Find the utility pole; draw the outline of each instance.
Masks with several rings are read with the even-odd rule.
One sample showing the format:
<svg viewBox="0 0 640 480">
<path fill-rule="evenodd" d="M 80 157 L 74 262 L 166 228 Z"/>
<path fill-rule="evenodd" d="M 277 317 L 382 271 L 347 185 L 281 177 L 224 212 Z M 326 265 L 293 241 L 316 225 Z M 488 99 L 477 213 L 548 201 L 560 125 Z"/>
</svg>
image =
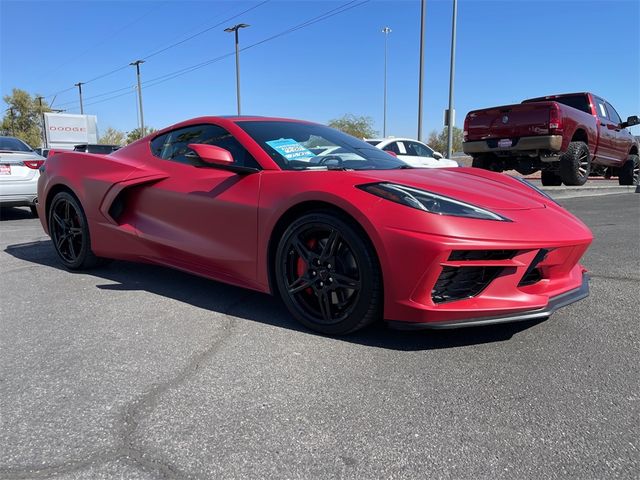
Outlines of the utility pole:
<svg viewBox="0 0 640 480">
<path fill-rule="evenodd" d="M 387 134 L 386 132 L 387 120 L 387 44 L 388 34 L 392 32 L 391 28 L 386 26 L 382 29 L 382 33 L 384 33 L 384 83 L 383 106 L 383 138 L 386 138 Z"/>
<path fill-rule="evenodd" d="M 240 116 L 241 114 L 240 79 L 239 52 L 239 45 L 238 30 L 241 28 L 245 28 L 251 26 L 247 24 L 241 23 L 227 28 L 223 30 L 226 32 L 234 32 L 235 36 L 235 50 L 236 72 L 236 84 L 237 106 L 237 115 Z"/>
<path fill-rule="evenodd" d="M 141 86 L 140 65 L 142 63 L 144 63 L 144 60 L 137 60 L 129 64 L 136 67 L 137 81 L 138 98 L 139 102 L 140 118 L 140 138 L 145 137 L 145 131 L 143 111 L 142 94 Z"/>
<path fill-rule="evenodd" d="M 419 62 L 419 81 L 418 104 L 418 140 L 422 140 L 422 127 L 423 105 L 423 87 L 424 65 L 424 39 L 425 27 L 426 5 L 426 0 L 421 0 L 421 10 L 420 43 L 419 53 L 420 57 Z"/>
<path fill-rule="evenodd" d="M 42 104 L 43 97 L 39 96 L 35 98 L 38 99 L 41 118 L 42 144 L 43 148 L 48 148 L 47 143 L 47 139 L 45 127 L 45 119 L 44 115 L 43 102 Z"/>
<path fill-rule="evenodd" d="M 457 0 L 453 0 L 452 32 L 451 43 L 450 75 L 449 88 L 448 125 L 446 158 L 451 158 L 452 152 L 454 117 L 454 86 L 455 64 L 456 35 L 457 17 Z"/>
<path fill-rule="evenodd" d="M 79 82 L 73 85 L 76 86 L 77 86 L 79 91 L 80 109 L 80 114 L 84 114 L 83 105 L 82 88 L 83 82 Z"/>
</svg>

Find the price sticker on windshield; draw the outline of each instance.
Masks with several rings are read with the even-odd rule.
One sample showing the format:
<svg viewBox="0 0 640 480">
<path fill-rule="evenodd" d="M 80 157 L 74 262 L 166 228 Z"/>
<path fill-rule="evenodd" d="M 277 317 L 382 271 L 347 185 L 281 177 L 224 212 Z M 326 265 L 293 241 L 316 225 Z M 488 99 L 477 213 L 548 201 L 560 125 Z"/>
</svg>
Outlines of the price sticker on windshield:
<svg viewBox="0 0 640 480">
<path fill-rule="evenodd" d="M 267 144 L 275 150 L 287 160 L 303 160 L 315 157 L 316 155 L 305 147 L 293 139 L 289 139 L 282 138 L 277 140 L 273 140 L 265 142 Z"/>
</svg>

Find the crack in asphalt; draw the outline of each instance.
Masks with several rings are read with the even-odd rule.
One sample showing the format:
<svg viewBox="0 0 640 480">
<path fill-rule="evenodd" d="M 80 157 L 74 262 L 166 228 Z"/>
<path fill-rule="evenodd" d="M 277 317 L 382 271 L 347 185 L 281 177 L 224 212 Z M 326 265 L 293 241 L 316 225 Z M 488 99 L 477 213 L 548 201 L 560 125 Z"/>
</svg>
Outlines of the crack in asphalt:
<svg viewBox="0 0 640 480">
<path fill-rule="evenodd" d="M 168 462 L 153 457 L 134 445 L 134 435 L 141 421 L 153 412 L 158 403 L 159 397 L 166 392 L 179 386 L 199 371 L 201 367 L 217 354 L 232 335 L 237 322 L 236 318 L 229 318 L 214 342 L 203 351 L 192 356 L 185 366 L 173 377 L 165 382 L 153 384 L 146 392 L 127 404 L 122 411 L 120 422 L 121 427 L 119 447 L 96 453 L 83 460 L 66 462 L 58 465 L 41 466 L 25 465 L 15 468 L 0 468 L 0 478 L 8 480 L 41 479 L 80 471 L 112 461 L 122 461 L 145 472 L 154 474 L 160 478 L 171 479 L 188 479 L 197 478 L 192 474 L 185 472 Z M 220 313 L 230 317 L 234 310 L 257 293 L 249 292 L 234 301 Z"/>
</svg>

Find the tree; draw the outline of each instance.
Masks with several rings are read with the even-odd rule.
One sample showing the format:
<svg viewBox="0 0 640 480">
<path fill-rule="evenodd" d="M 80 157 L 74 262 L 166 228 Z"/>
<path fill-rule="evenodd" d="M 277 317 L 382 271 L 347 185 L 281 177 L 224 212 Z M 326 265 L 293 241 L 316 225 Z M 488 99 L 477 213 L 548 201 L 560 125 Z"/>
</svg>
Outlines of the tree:
<svg viewBox="0 0 640 480">
<path fill-rule="evenodd" d="M 429 134 L 428 145 L 434 150 L 444 154 L 447 149 L 447 133 L 448 128 L 445 126 L 439 134 L 435 129 Z M 463 133 L 461 129 L 454 126 L 453 130 L 452 153 L 462 151 Z"/>
<path fill-rule="evenodd" d="M 360 139 L 374 137 L 377 135 L 377 131 L 373 127 L 373 118 L 366 116 L 358 116 L 351 114 L 346 114 L 339 118 L 330 120 L 328 123 L 329 127 L 335 128 Z"/>
<path fill-rule="evenodd" d="M 145 127 L 144 131 L 144 135 L 141 135 L 141 131 L 140 127 L 135 129 L 128 132 L 126 138 L 126 143 L 128 144 L 138 140 L 156 131 L 156 129 L 152 127 Z"/>
<path fill-rule="evenodd" d="M 109 126 L 100 137 L 98 144 L 116 145 L 123 146 L 125 143 L 125 132 L 120 131 Z"/>
<path fill-rule="evenodd" d="M 37 97 L 32 97 L 29 93 L 23 90 L 14 88 L 11 94 L 3 97 L 4 102 L 8 105 L 1 123 L 1 130 L 24 141 L 32 147 L 39 147 L 42 143 L 42 113 L 51 111 L 48 105 L 44 100 L 41 107 Z"/>
</svg>

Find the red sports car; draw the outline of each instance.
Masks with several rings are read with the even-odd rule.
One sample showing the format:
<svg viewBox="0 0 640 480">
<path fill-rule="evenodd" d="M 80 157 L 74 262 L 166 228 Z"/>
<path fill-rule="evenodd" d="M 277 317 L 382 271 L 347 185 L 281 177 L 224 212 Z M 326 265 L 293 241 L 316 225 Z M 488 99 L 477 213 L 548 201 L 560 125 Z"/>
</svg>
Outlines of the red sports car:
<svg viewBox="0 0 640 480">
<path fill-rule="evenodd" d="M 516 178 L 476 168 L 415 169 L 371 145 L 323 125 L 286 119 L 255 117 L 202 117 L 174 125 L 108 155 L 74 152 L 54 153 L 42 168 L 38 189 L 38 214 L 63 264 L 71 270 L 95 266 L 104 258 L 146 262 L 168 266 L 227 283 L 280 295 L 292 315 L 307 327 L 330 335 L 352 332 L 382 318 L 402 327 L 447 328 L 545 318 L 557 309 L 589 295 L 586 271 L 578 262 L 593 238 L 588 228 L 537 188 Z"/>
</svg>

